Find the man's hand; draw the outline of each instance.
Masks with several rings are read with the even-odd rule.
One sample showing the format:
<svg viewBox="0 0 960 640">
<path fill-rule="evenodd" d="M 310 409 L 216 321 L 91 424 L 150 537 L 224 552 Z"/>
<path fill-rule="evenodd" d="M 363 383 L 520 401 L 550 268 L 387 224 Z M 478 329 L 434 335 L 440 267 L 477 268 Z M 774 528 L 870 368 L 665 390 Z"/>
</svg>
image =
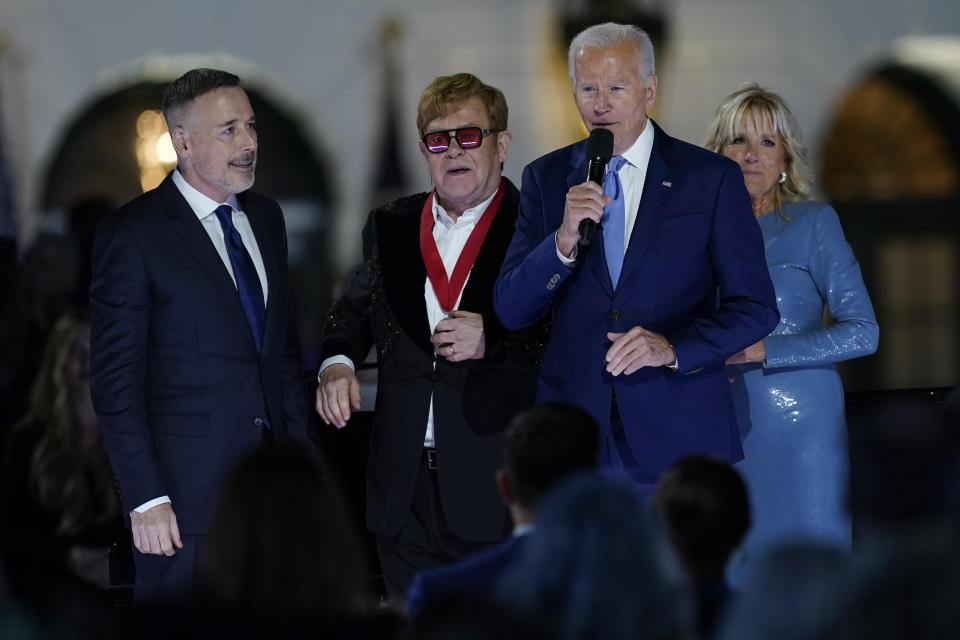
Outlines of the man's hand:
<svg viewBox="0 0 960 640">
<path fill-rule="evenodd" d="M 344 427 L 351 416 L 351 407 L 357 410 L 361 409 L 361 399 L 358 380 L 354 371 L 348 366 L 344 364 L 332 364 L 322 371 L 319 385 L 316 392 L 316 410 L 326 424 L 333 424 L 339 429 Z"/>
<path fill-rule="evenodd" d="M 176 552 L 174 547 L 181 550 L 183 546 L 175 514 L 170 503 L 164 503 L 153 507 L 142 513 L 130 511 L 133 541 L 136 549 L 145 554 L 173 556 Z"/>
<path fill-rule="evenodd" d="M 458 362 L 470 359 L 482 359 L 485 354 L 485 344 L 483 318 L 481 314 L 458 310 L 451 313 L 452 317 L 445 318 L 437 324 L 434 335 L 430 339 L 433 344 L 437 346 L 437 353 L 451 362 Z"/>
<path fill-rule="evenodd" d="M 764 343 L 760 341 L 749 346 L 745 349 L 737 353 L 732 355 L 726 359 L 725 364 L 729 365 L 734 364 L 743 364 L 757 362 L 764 362 L 766 356 Z"/>
<path fill-rule="evenodd" d="M 590 180 L 571 188 L 566 195 L 563 220 L 557 235 L 557 247 L 564 256 L 570 256 L 579 239 L 579 225 L 582 219 L 590 219 L 599 224 L 603 211 L 603 207 L 611 201 L 611 197 L 603 194 L 601 186 Z"/>
<path fill-rule="evenodd" d="M 624 333 L 618 333 L 608 332 L 607 337 L 613 342 L 606 355 L 606 370 L 616 376 L 622 373 L 628 375 L 643 367 L 672 365 L 676 360 L 676 354 L 665 337 L 637 326 Z"/>
</svg>

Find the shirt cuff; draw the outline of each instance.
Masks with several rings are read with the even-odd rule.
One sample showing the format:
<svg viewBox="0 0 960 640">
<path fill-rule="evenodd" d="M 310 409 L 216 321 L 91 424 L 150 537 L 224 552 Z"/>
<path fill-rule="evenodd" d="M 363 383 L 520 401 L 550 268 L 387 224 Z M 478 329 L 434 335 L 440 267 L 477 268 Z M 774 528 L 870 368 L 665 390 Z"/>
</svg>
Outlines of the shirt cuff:
<svg viewBox="0 0 960 640">
<path fill-rule="evenodd" d="M 322 383 L 320 378 L 325 369 L 334 364 L 343 364 L 349 367 L 353 371 L 355 371 L 355 366 L 351 359 L 343 355 L 337 355 L 325 359 L 321 364 L 319 368 L 317 378 L 318 384 Z"/>
<path fill-rule="evenodd" d="M 560 251 L 558 243 L 558 237 L 559 229 L 555 234 L 555 243 L 557 256 L 564 265 L 569 267 L 573 265 L 576 261 L 578 253 L 578 245 L 574 245 L 574 248 L 571 257 L 567 257 Z"/>
<path fill-rule="evenodd" d="M 675 372 L 678 370 L 679 366 L 678 356 L 676 356 L 676 351 L 672 344 L 670 344 L 669 347 L 675 351 L 675 359 L 672 364 L 664 365 L 668 368 Z"/>
<path fill-rule="evenodd" d="M 143 513 L 152 508 L 159 505 L 169 503 L 171 502 L 169 496 L 165 495 L 156 498 L 145 503 L 135 508 L 134 511 L 138 513 Z"/>
</svg>

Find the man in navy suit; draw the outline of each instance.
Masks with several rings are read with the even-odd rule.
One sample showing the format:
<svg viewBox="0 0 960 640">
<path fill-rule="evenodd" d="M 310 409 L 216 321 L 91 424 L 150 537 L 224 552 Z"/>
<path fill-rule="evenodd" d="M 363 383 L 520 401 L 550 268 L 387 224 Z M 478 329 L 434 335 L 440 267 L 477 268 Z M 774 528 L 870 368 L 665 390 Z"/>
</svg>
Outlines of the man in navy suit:
<svg viewBox="0 0 960 640">
<path fill-rule="evenodd" d="M 608 23 L 584 29 L 569 45 L 569 66 L 576 104 L 587 129 L 606 128 L 614 135 L 614 149 L 604 186 L 588 181 L 584 140 L 546 155 L 527 165 L 522 176 L 521 217 L 495 289 L 495 308 L 505 327 L 516 329 L 549 315 L 553 319 L 552 338 L 539 375 L 538 401 L 566 400 L 585 408 L 601 425 L 601 466 L 626 474 L 651 492 L 658 474 L 674 461 L 690 453 L 712 453 L 733 461 L 743 457 L 724 370 L 724 359 L 769 333 L 779 320 L 760 235 L 739 168 L 726 159 L 668 136 L 646 114 L 657 94 L 653 47 L 646 33 L 634 26 Z M 579 225 L 586 218 L 599 225 L 591 247 L 578 246 Z"/>
<path fill-rule="evenodd" d="M 536 507 L 542 497 L 563 480 L 578 472 L 595 471 L 598 462 L 599 436 L 596 424 L 586 412 L 576 407 L 561 403 L 537 404 L 517 415 L 508 427 L 505 437 L 503 467 L 495 473 L 495 482 L 502 498 L 509 508 L 514 524 L 513 536 L 499 546 L 450 565 L 422 572 L 415 577 L 407 596 L 407 616 L 414 622 L 424 610 L 441 604 L 451 598 L 493 597 L 500 578 L 520 555 L 534 526 Z"/>
<path fill-rule="evenodd" d="M 178 159 L 177 167 L 159 186 L 128 203 L 101 224 L 93 247 L 91 388 L 105 442 L 130 521 L 136 552 L 136 593 L 138 600 L 182 595 L 190 585 L 218 489 L 232 462 L 261 443 L 305 439 L 307 419 L 298 343 L 288 308 L 287 247 L 283 214 L 275 201 L 247 191 L 253 185 L 257 156 L 257 137 L 254 114 L 237 76 L 217 69 L 193 69 L 171 83 L 164 93 L 163 110 Z"/>
</svg>

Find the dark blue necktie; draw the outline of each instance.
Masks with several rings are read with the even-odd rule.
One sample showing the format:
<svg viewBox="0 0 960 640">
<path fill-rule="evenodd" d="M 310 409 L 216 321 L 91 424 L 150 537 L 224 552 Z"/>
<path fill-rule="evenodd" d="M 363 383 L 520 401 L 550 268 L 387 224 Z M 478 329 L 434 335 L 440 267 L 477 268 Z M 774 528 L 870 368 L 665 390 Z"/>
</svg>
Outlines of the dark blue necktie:
<svg viewBox="0 0 960 640">
<path fill-rule="evenodd" d="M 604 195 L 610 195 L 613 199 L 605 208 L 601 221 L 603 230 L 604 246 L 605 255 L 612 283 L 616 288 L 623 263 L 625 248 L 625 210 L 623 189 L 618 172 L 627 160 L 621 156 L 614 156 L 610 162 L 602 184 Z"/>
<path fill-rule="evenodd" d="M 221 205 L 214 211 L 223 229 L 226 247 L 232 267 L 241 304 L 250 326 L 258 352 L 261 350 L 261 346 L 265 319 L 265 306 L 263 292 L 260 280 L 251 257 L 244 246 L 240 235 L 232 222 L 232 208 L 228 205 Z"/>
</svg>

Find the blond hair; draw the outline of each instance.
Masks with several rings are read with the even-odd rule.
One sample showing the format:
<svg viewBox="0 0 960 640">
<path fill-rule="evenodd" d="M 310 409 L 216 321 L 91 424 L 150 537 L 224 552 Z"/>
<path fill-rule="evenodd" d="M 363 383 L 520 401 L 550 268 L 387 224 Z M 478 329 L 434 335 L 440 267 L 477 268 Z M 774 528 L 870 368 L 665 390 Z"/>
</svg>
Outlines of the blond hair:
<svg viewBox="0 0 960 640">
<path fill-rule="evenodd" d="M 717 109 L 704 146 L 717 153 L 742 132 L 741 122 L 750 117 L 758 130 L 765 124 L 782 140 L 785 151 L 785 180 L 776 186 L 774 198 L 774 206 L 779 215 L 784 216 L 781 205 L 787 201 L 807 199 L 811 183 L 806 157 L 807 152 L 797 120 L 783 99 L 777 94 L 767 90 L 750 81 L 726 96 Z"/>
<path fill-rule="evenodd" d="M 472 74 L 466 73 L 459 73 L 454 75 L 437 77 L 424 90 L 418 103 L 417 126 L 421 137 L 427 133 L 426 128 L 430 122 L 447 114 L 453 105 L 460 105 L 474 98 L 479 99 L 486 109 L 490 123 L 490 128 L 500 132 L 506 130 L 508 125 L 508 108 L 504 95 L 499 89 L 485 84 Z"/>
</svg>

